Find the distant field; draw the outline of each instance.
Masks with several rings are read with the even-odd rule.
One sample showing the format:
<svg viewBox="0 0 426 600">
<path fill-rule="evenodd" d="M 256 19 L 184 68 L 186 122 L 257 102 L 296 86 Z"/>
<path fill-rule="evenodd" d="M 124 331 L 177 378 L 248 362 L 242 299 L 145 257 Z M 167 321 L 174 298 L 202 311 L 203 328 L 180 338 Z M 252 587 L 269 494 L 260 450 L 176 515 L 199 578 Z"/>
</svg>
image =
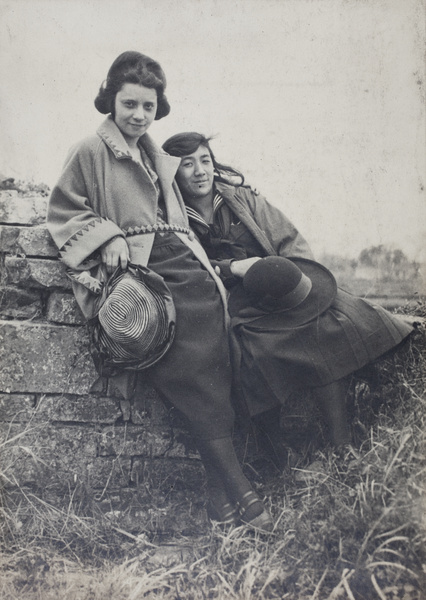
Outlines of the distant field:
<svg viewBox="0 0 426 600">
<path fill-rule="evenodd" d="M 415 308 L 418 304 L 426 299 L 426 290 L 425 286 L 420 278 L 413 281 L 396 281 L 378 282 L 365 279 L 360 279 L 350 278 L 346 275 L 341 275 L 335 272 L 334 274 L 338 283 L 339 287 L 357 296 L 368 299 L 371 302 L 375 302 L 390 310 L 402 307 L 411 308 Z"/>
</svg>

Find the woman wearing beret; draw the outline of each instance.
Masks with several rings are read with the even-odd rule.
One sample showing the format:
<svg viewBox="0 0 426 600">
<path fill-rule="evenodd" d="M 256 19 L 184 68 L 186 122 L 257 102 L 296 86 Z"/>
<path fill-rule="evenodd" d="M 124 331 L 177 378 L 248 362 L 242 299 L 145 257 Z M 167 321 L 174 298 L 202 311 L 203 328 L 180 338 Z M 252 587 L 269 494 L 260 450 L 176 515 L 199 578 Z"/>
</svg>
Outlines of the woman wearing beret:
<svg viewBox="0 0 426 600">
<path fill-rule="evenodd" d="M 232 335 L 237 350 L 239 381 L 249 413 L 265 428 L 279 424 L 275 407 L 284 402 L 290 391 L 302 387 L 310 387 L 327 420 L 332 444 L 342 450 L 350 444 L 351 439 L 345 403 L 347 388 L 346 376 L 363 367 L 399 344 L 413 331 L 413 324 L 338 288 L 331 273 L 314 261 L 309 245 L 289 220 L 255 191 L 244 185 L 244 177 L 237 171 L 216 161 L 209 144 L 210 139 L 198 133 L 191 132 L 173 135 L 162 146 L 167 153 L 182 159 L 176 178 L 186 204 L 190 223 L 206 252 L 229 291 L 229 312 L 231 317 Z"/>
<path fill-rule="evenodd" d="M 48 227 L 71 277 L 77 301 L 88 321 L 97 316 L 99 294 L 108 283 L 105 279 L 118 270 L 126 271 L 129 267 L 149 270 L 159 276 L 171 294 L 176 312 L 176 326 L 173 342 L 162 358 L 144 370 L 143 377 L 159 391 L 160 395 L 183 414 L 195 439 L 207 474 L 211 516 L 221 521 L 241 522 L 268 530 L 272 527 L 271 518 L 241 470 L 231 439 L 234 415 L 230 400 L 231 373 L 226 322 L 227 317 L 225 291 L 203 249 L 190 230 L 183 200 L 174 178 L 181 161 L 164 153 L 146 132 L 152 123 L 166 116 L 171 110 L 165 95 L 166 78 L 157 61 L 137 52 L 129 51 L 122 54 L 114 61 L 95 100 L 95 106 L 99 112 L 108 115 L 95 134 L 75 145 L 69 153 L 62 173 L 51 195 L 48 214 Z M 114 376 L 124 395 L 129 396 L 133 391 L 127 387 L 129 371 L 120 370 Z"/>
</svg>

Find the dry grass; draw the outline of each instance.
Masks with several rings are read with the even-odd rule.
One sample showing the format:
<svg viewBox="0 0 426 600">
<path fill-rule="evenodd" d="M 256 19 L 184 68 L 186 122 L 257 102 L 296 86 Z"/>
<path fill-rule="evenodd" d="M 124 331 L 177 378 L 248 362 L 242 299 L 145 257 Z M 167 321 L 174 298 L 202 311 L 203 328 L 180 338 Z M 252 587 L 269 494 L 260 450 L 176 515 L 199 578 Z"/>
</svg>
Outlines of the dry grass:
<svg viewBox="0 0 426 600">
<path fill-rule="evenodd" d="M 262 471 L 259 457 L 246 465 L 249 475 L 258 487 L 275 518 L 276 526 L 272 536 L 263 537 L 240 528 L 226 531 L 214 525 L 193 536 L 159 541 L 155 536 L 128 530 L 101 514 L 89 513 L 71 490 L 67 509 L 55 508 L 25 489 L 13 505 L 9 499 L 3 511 L 0 597 L 5 600 L 20 598 L 24 600 L 138 600 L 149 598 L 173 600 L 223 599 L 358 600 L 422 600 L 426 595 L 426 552 L 425 503 L 426 353 L 424 333 L 418 332 L 406 352 L 382 361 L 379 366 L 380 384 L 367 398 L 362 382 L 354 382 L 353 424 L 358 440 L 359 456 L 338 457 L 322 445 L 305 452 L 298 450 L 297 458 L 283 475 L 267 467 Z"/>
</svg>

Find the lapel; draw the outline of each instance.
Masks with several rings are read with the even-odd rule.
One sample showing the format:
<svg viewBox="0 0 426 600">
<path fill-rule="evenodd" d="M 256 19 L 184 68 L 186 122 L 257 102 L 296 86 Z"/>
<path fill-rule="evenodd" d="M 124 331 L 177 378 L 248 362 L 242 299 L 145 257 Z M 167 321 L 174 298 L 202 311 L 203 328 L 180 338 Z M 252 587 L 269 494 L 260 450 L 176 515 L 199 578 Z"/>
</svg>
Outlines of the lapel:
<svg viewBox="0 0 426 600">
<path fill-rule="evenodd" d="M 148 134 L 144 134 L 139 140 L 139 144 L 144 148 L 154 164 L 155 170 L 159 178 L 162 185 L 163 192 L 164 194 L 166 190 L 171 188 L 177 170 L 180 164 L 180 158 L 171 156 L 162 151 Z"/>
<path fill-rule="evenodd" d="M 166 206 L 169 223 L 188 225 L 187 218 L 183 202 L 180 197 L 176 192 L 177 187 L 174 183 L 175 174 L 181 162 L 180 158 L 170 156 L 161 149 L 157 145 L 148 134 L 144 134 L 139 142 L 143 147 L 153 162 L 155 170 L 158 176 L 164 200 Z"/>
<path fill-rule="evenodd" d="M 259 224 L 255 220 L 253 216 L 247 208 L 245 202 L 241 199 L 239 197 L 234 186 L 217 181 L 215 181 L 216 188 L 223 197 L 225 201 L 231 209 L 244 224 L 257 241 L 259 242 L 269 255 L 275 255 L 276 253 L 271 243 Z"/>
<path fill-rule="evenodd" d="M 163 189 L 171 188 L 176 172 L 180 164 L 180 158 L 171 156 L 162 151 L 148 134 L 144 134 L 139 140 L 139 144 L 144 148 L 154 164 L 158 176 L 162 184 Z M 98 134 L 112 151 L 118 160 L 128 158 L 132 158 L 129 148 L 121 132 L 110 115 L 109 115 L 100 126 L 97 131 Z"/>
<path fill-rule="evenodd" d="M 132 158 L 129 148 L 121 132 L 113 120 L 111 115 L 109 115 L 98 128 L 97 133 L 114 154 L 115 158 L 119 160 L 127 158 Z"/>
<path fill-rule="evenodd" d="M 175 175 L 180 163 L 180 158 L 170 156 L 161 149 L 146 132 L 140 139 L 138 143 L 143 147 L 152 161 L 156 172 L 158 176 L 164 200 L 166 205 L 169 223 L 179 224 L 187 226 L 187 219 L 184 207 L 183 202 L 177 194 L 173 184 Z M 128 145 L 110 114 L 104 121 L 98 129 L 97 133 L 110 148 L 117 160 L 127 160 L 132 158 Z"/>
</svg>

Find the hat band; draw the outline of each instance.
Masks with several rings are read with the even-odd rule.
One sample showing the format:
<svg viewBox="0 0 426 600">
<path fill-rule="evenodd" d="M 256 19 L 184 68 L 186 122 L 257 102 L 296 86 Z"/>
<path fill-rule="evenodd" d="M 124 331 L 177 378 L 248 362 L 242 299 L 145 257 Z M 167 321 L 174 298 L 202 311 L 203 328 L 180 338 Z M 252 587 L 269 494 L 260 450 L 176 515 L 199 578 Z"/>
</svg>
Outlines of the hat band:
<svg viewBox="0 0 426 600">
<path fill-rule="evenodd" d="M 272 310 L 287 311 L 295 308 L 301 304 L 307 297 L 311 291 L 312 287 L 312 280 L 303 273 L 302 276 L 296 287 L 292 291 L 278 299 L 270 295 L 265 296 L 260 303 L 264 308 L 268 308 Z"/>
</svg>

